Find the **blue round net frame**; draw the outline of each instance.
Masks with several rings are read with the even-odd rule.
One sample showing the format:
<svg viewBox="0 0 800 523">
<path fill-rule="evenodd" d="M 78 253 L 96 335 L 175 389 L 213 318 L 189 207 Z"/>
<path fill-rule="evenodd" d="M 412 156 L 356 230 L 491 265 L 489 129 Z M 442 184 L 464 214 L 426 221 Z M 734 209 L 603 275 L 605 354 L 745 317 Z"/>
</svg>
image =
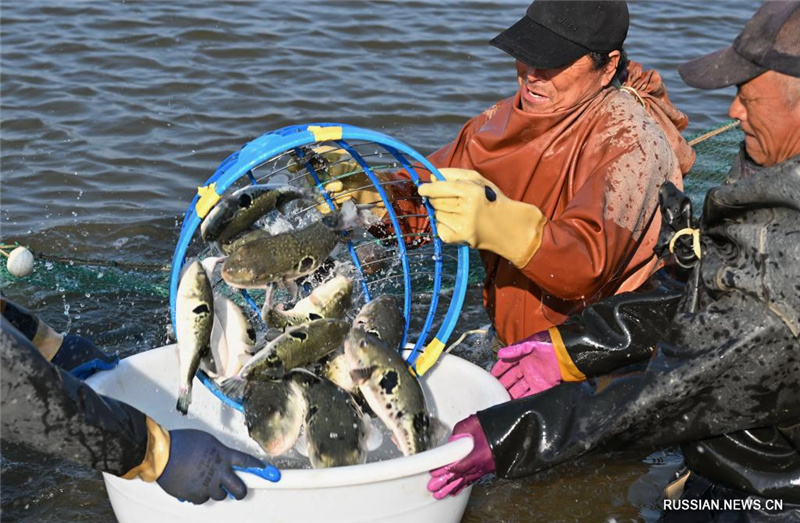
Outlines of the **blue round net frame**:
<svg viewBox="0 0 800 523">
<path fill-rule="evenodd" d="M 406 361 L 419 376 L 431 368 L 441 354 L 458 320 L 466 292 L 469 273 L 469 246 L 445 246 L 438 237 L 433 209 L 427 201 L 416 196 L 423 204 L 430 226 L 430 231 L 403 234 L 400 220 L 425 215 L 398 215 L 392 204 L 392 191 L 386 191 L 387 185 L 409 183 L 419 186 L 422 182 L 418 170 L 427 170 L 432 178 L 443 180 L 443 176 L 426 158 L 407 145 L 379 132 L 343 124 L 319 123 L 291 126 L 269 132 L 250 142 L 224 160 L 193 199 L 184 217 L 181 233 L 173 257 L 170 281 L 170 311 L 172 324 L 175 328 L 176 299 L 181 270 L 191 246 L 202 242 L 195 234 L 202 220 L 226 192 L 239 188 L 233 185 L 273 183 L 279 179 L 302 184 L 321 195 L 330 209 L 336 209 L 336 205 L 323 185 L 332 181 L 315 170 L 315 148 L 326 146 L 345 151 L 360 167 L 339 177 L 366 175 L 376 190 L 386 210 L 388 236 L 360 241 L 344 233 L 347 251 L 355 269 L 355 282 L 365 303 L 384 292 L 401 293 L 405 324 L 401 349 L 411 342 L 413 347 Z M 379 263 L 387 260 L 364 260 L 359 251 L 375 243 L 392 246 L 386 250 L 396 263 L 388 269 Z M 196 373 L 201 382 L 225 403 L 239 410 L 242 406 L 222 393 L 210 377 L 201 370 Z M 403 170 L 409 177 L 382 181 L 375 171 Z M 251 295 L 242 289 L 241 297 L 258 316 L 259 307 Z M 303 169 L 291 171 L 289 164 L 304 164 Z M 316 207 L 312 206 L 297 211 L 302 214 Z M 377 262 L 377 271 L 366 270 Z M 436 328 L 434 338 L 425 343 Z M 414 243 L 423 247 L 409 248 Z"/>
</svg>

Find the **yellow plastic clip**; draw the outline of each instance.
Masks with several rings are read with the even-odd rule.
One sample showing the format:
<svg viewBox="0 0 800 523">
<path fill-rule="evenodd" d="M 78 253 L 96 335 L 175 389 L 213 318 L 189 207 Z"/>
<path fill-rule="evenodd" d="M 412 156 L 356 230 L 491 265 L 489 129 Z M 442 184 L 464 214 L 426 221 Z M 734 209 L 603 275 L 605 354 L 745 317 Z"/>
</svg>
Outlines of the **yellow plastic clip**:
<svg viewBox="0 0 800 523">
<path fill-rule="evenodd" d="M 217 194 L 216 189 L 216 184 L 215 182 L 210 185 L 198 188 L 198 192 L 199 198 L 195 206 L 196 212 L 199 217 L 203 219 L 217 203 L 220 199 L 220 195 Z"/>
<path fill-rule="evenodd" d="M 671 239 L 669 243 L 669 249 L 670 253 L 674 253 L 674 245 L 677 239 L 683 236 L 689 235 L 692 236 L 692 246 L 695 256 L 699 259 L 701 259 L 700 236 L 700 229 L 685 228 L 676 232 Z"/>
<path fill-rule="evenodd" d="M 420 376 L 424 375 L 438 360 L 442 353 L 445 347 L 445 344 L 436 338 L 430 342 L 423 352 L 417 359 L 415 364 L 416 370 L 416 374 Z"/>
<path fill-rule="evenodd" d="M 332 140 L 340 140 L 342 137 L 342 126 L 308 126 L 307 130 L 313 133 L 315 141 L 322 142 Z"/>
</svg>

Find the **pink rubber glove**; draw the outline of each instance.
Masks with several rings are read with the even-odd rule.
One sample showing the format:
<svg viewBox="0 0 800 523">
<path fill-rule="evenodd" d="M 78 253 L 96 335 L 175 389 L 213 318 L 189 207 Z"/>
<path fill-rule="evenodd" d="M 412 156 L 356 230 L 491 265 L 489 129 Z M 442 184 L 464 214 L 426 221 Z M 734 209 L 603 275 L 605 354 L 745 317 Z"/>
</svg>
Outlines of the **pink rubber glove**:
<svg viewBox="0 0 800 523">
<path fill-rule="evenodd" d="M 448 441 L 453 441 L 461 438 L 471 436 L 474 442 L 472 451 L 464 458 L 449 465 L 431 471 L 431 478 L 427 486 L 428 490 L 432 492 L 435 498 L 440 500 L 449 495 L 456 496 L 464 489 L 482 477 L 495 471 L 495 462 L 488 441 L 476 415 L 471 415 L 456 424 Z"/>
<path fill-rule="evenodd" d="M 542 331 L 516 344 L 498 350 L 498 361 L 491 370 L 491 374 L 498 379 L 514 400 L 538 393 L 559 384 L 562 380 L 557 358 L 548 331 Z"/>
</svg>

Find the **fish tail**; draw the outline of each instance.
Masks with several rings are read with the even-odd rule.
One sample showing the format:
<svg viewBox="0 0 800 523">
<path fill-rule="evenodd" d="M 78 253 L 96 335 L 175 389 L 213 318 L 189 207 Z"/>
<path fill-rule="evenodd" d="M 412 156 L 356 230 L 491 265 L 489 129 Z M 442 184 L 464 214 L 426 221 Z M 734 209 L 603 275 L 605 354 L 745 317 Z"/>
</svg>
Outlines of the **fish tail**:
<svg viewBox="0 0 800 523">
<path fill-rule="evenodd" d="M 235 401 L 241 402 L 244 396 L 246 383 L 246 380 L 238 376 L 234 376 L 223 381 L 220 386 L 223 393 Z"/>
<path fill-rule="evenodd" d="M 176 409 L 184 415 L 186 415 L 188 411 L 189 406 L 191 402 L 191 388 L 181 388 L 176 406 Z"/>
</svg>

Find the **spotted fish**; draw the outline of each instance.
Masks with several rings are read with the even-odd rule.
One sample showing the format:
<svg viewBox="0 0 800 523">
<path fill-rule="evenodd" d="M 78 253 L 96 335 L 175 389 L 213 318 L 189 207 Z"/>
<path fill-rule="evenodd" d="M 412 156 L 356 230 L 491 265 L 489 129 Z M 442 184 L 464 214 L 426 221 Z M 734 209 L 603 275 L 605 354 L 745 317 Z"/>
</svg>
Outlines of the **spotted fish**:
<svg viewBox="0 0 800 523">
<path fill-rule="evenodd" d="M 392 349 L 383 341 L 361 328 L 353 328 L 345 340 L 344 346 L 346 361 L 353 380 L 358 386 L 369 406 L 390 431 L 396 444 L 403 454 L 407 456 L 435 447 L 445 435 L 445 428 L 438 420 L 430 415 L 427 409 L 422 389 L 416 377 L 411 374 L 405 362 L 397 351 Z"/>
<path fill-rule="evenodd" d="M 319 360 L 340 346 L 350 327 L 349 321 L 337 319 L 320 319 L 296 327 L 292 327 L 269 343 L 252 357 L 242 368 L 237 375 L 222 382 L 222 391 L 235 399 L 241 397 L 246 381 L 262 379 L 277 379 L 283 377 L 289 370 L 311 364 Z"/>
<path fill-rule="evenodd" d="M 300 325 L 315 320 L 325 318 L 343 318 L 350 306 L 353 288 L 352 283 L 349 279 L 343 276 L 337 276 L 313 290 L 311 294 L 299 302 L 290 310 L 286 311 L 275 309 L 268 309 L 264 316 L 265 322 L 269 327 L 283 329 L 287 327 Z"/>
<path fill-rule="evenodd" d="M 194 261 L 188 265 L 180 279 L 176 300 L 176 332 L 179 356 L 180 380 L 179 395 L 176 408 L 185 415 L 191 402 L 192 381 L 199 367 L 201 359 L 209 353 L 211 334 L 214 321 L 213 295 L 211 285 L 207 275 L 200 262 Z"/>
<path fill-rule="evenodd" d="M 338 233 L 323 221 L 318 221 L 302 229 L 260 238 L 247 242 L 230 254 L 223 264 L 221 274 L 226 283 L 232 287 L 245 289 L 264 288 L 269 284 L 284 280 L 292 280 L 312 273 L 325 261 L 338 242 Z"/>
<path fill-rule="evenodd" d="M 329 213 L 317 221 L 301 229 L 254 239 L 245 243 L 229 254 L 222 266 L 221 275 L 225 282 L 232 287 L 246 289 L 263 288 L 270 284 L 280 281 L 294 280 L 312 273 L 326 260 L 342 238 L 340 233 L 350 228 L 369 224 L 374 221 L 374 216 L 366 209 L 360 209 L 350 201 L 343 203 L 340 211 Z"/>
<path fill-rule="evenodd" d="M 295 444 L 305 421 L 307 409 L 304 392 L 296 383 L 292 372 L 279 380 L 256 380 L 248 382 L 245 388 L 242 404 L 249 435 L 271 456 L 278 456 L 290 450 Z"/>
<path fill-rule="evenodd" d="M 214 319 L 209 353 L 201 361 L 201 368 L 211 377 L 217 379 L 225 379 L 236 374 L 242 366 L 241 356 L 252 352 L 256 342 L 256 333 L 241 308 L 228 298 L 224 296 L 214 296 Z"/>
<path fill-rule="evenodd" d="M 365 331 L 374 335 L 385 342 L 389 348 L 397 350 L 402 340 L 405 322 L 403 314 L 393 296 L 383 295 L 373 299 L 362 307 L 353 322 L 353 328 L 361 328 Z"/>
<path fill-rule="evenodd" d="M 206 241 L 224 243 L 239 234 L 245 231 L 260 218 L 276 208 L 281 208 L 289 202 L 306 197 L 306 192 L 298 188 L 285 184 L 265 184 L 263 185 L 251 185 L 238 190 L 223 199 L 210 211 L 201 224 L 201 236 Z"/>
<path fill-rule="evenodd" d="M 313 468 L 322 468 L 362 464 L 367 460 L 367 423 L 363 414 L 351 395 L 328 380 L 303 372 L 296 372 L 292 375 L 299 387 L 303 390 L 307 409 L 305 417 L 305 428 L 306 448 Z"/>
</svg>

